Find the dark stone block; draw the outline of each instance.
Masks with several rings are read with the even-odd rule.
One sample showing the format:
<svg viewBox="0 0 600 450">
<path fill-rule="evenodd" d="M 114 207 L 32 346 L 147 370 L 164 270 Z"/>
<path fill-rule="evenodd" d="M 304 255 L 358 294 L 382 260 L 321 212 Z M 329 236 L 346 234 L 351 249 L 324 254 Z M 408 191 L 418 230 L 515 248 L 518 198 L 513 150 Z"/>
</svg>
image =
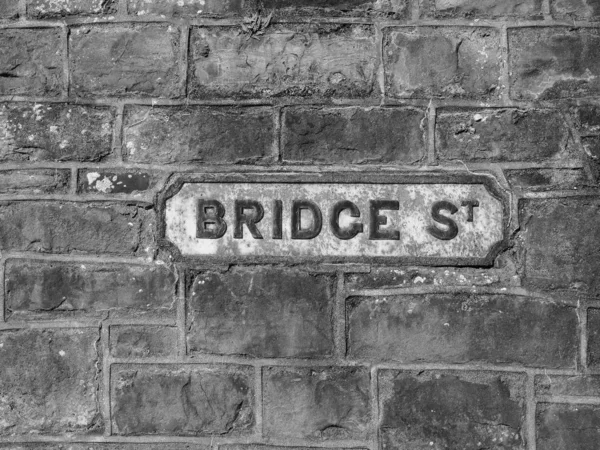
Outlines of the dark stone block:
<svg viewBox="0 0 600 450">
<path fill-rule="evenodd" d="M 600 439 L 600 406 L 595 405 L 555 404 L 538 403 L 536 412 L 537 448 L 545 450 L 597 450 Z"/>
</svg>

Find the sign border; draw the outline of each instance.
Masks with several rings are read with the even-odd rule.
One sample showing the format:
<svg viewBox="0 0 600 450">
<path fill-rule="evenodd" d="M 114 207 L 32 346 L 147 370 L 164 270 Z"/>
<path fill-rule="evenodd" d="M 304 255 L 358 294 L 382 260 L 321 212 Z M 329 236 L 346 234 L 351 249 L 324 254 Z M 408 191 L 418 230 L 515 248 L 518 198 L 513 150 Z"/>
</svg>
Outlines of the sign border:
<svg viewBox="0 0 600 450">
<path fill-rule="evenodd" d="M 167 181 L 164 188 L 155 195 L 158 215 L 157 226 L 157 242 L 159 249 L 169 251 L 174 262 L 184 262 L 192 265 L 203 264 L 263 264 L 300 263 L 316 264 L 320 263 L 335 264 L 361 263 L 366 264 L 391 264 L 425 266 L 492 266 L 497 256 L 508 247 L 508 230 L 510 210 L 510 195 L 503 189 L 492 175 L 465 173 L 429 172 L 316 172 L 242 172 L 201 172 L 173 174 Z M 299 257 L 273 256 L 254 256 L 250 255 L 229 257 L 214 255 L 183 256 L 177 246 L 166 238 L 166 202 L 180 191 L 185 183 L 247 183 L 326 184 L 482 184 L 491 196 L 499 200 L 502 205 L 502 239 L 490 248 L 486 256 L 482 258 L 468 257 L 428 257 L 386 256 L 368 257 L 356 255 L 352 256 L 321 256 Z"/>
</svg>

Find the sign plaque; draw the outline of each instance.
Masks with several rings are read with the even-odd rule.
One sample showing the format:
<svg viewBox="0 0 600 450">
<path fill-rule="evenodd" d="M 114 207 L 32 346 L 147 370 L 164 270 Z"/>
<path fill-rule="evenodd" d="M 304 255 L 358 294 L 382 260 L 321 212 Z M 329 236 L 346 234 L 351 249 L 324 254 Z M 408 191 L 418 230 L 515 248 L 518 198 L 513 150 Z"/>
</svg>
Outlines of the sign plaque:
<svg viewBox="0 0 600 450">
<path fill-rule="evenodd" d="M 180 179 L 171 185 L 161 200 L 163 221 L 161 233 L 164 243 L 173 247 L 182 258 L 229 261 L 255 260 L 260 261 L 296 260 L 319 261 L 357 261 L 380 260 L 430 264 L 491 264 L 495 255 L 505 242 L 506 198 L 491 178 L 480 176 L 459 177 L 415 175 L 411 176 L 377 177 L 375 183 L 362 175 L 357 182 L 338 181 L 332 176 L 305 182 L 281 174 L 271 177 L 262 175 L 251 180 L 246 177 L 194 177 Z"/>
</svg>

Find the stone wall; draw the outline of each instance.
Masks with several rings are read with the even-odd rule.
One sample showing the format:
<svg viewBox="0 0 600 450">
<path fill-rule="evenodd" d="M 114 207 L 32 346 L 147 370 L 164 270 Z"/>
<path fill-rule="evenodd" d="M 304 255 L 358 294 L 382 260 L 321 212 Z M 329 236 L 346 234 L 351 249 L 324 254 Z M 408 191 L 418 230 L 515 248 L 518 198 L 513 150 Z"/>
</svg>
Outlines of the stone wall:
<svg viewBox="0 0 600 450">
<path fill-rule="evenodd" d="M 147 450 L 294 450 L 305 448 L 392 450 L 450 449 L 597 450 L 600 439 L 600 269 L 600 0 L 60 0 L 0 0 L 0 284 L 0 449 Z M 310 262 L 292 259 L 279 265 L 179 261 L 158 241 L 157 197 L 173 179 L 183 173 L 238 174 L 335 172 L 340 177 L 385 172 L 397 177 L 414 171 L 490 175 L 510 195 L 509 244 L 490 267 Z"/>
</svg>

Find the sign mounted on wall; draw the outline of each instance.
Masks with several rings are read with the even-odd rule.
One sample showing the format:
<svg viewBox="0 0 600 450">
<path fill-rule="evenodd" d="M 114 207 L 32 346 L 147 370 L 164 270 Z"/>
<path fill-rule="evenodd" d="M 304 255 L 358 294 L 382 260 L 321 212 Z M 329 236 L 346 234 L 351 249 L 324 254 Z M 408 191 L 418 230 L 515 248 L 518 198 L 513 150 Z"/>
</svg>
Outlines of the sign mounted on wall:
<svg viewBox="0 0 600 450">
<path fill-rule="evenodd" d="M 181 258 L 201 258 L 205 261 L 224 261 L 235 262 L 252 261 L 275 262 L 281 260 L 348 262 L 391 261 L 421 264 L 467 264 L 490 265 L 506 239 L 507 198 L 491 177 L 472 175 L 449 176 L 436 174 L 400 175 L 389 176 L 357 174 L 352 181 L 332 174 L 308 175 L 290 174 L 263 174 L 252 176 L 206 174 L 175 179 L 159 200 L 162 218 L 160 233 L 163 244 L 172 247 Z"/>
</svg>

